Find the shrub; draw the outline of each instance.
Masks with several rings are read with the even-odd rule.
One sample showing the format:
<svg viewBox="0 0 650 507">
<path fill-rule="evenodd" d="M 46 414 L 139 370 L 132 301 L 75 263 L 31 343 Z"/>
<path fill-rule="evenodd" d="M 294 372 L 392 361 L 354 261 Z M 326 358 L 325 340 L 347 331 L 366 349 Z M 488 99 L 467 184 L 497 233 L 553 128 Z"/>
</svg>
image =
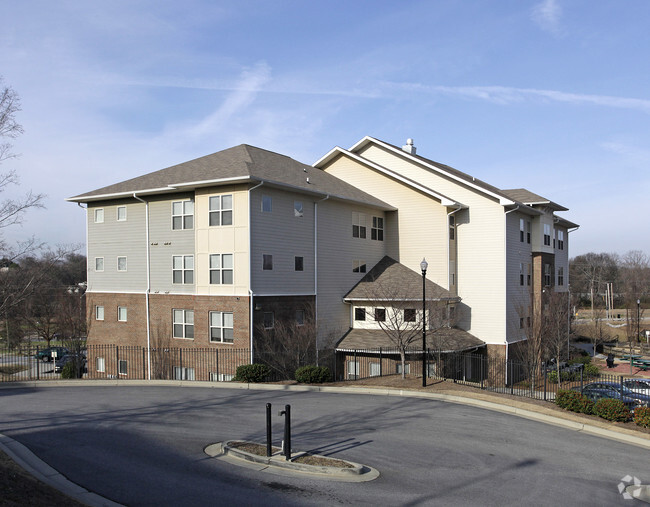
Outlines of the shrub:
<svg viewBox="0 0 650 507">
<path fill-rule="evenodd" d="M 634 421 L 636 425 L 646 428 L 650 428 L 650 407 L 637 407 L 634 412 Z"/>
<path fill-rule="evenodd" d="M 589 363 L 590 364 L 585 364 L 584 371 L 584 376 L 592 377 L 596 377 L 600 376 L 600 370 L 597 365 Z"/>
<path fill-rule="evenodd" d="M 305 366 L 298 368 L 295 372 L 295 379 L 300 383 L 319 383 L 328 382 L 331 378 L 331 374 L 329 368 L 322 366 L 315 366 L 311 365 L 309 366 Z"/>
<path fill-rule="evenodd" d="M 247 365 L 241 365 L 237 368 L 235 377 L 232 379 L 235 381 L 251 383 L 257 383 L 264 382 L 270 373 L 269 367 L 263 364 L 251 364 Z"/>
<path fill-rule="evenodd" d="M 591 363 L 592 357 L 585 352 L 583 351 L 580 353 L 584 355 L 582 355 L 569 361 L 569 364 L 582 364 L 586 365 Z"/>
<path fill-rule="evenodd" d="M 596 403 L 593 410 L 594 414 L 609 421 L 614 421 L 625 422 L 629 420 L 631 415 L 629 410 L 621 400 L 609 398 L 603 398 Z"/>
<path fill-rule="evenodd" d="M 593 412 L 594 403 L 579 392 L 570 390 L 564 390 L 560 389 L 556 396 L 555 403 L 560 407 L 575 412 L 588 414 L 592 414 Z"/>
<path fill-rule="evenodd" d="M 61 370 L 61 379 L 70 379 L 81 378 L 82 375 L 74 361 L 70 361 L 65 364 Z"/>
<path fill-rule="evenodd" d="M 568 381 L 579 380 L 580 372 L 571 372 L 567 370 L 561 372 L 561 380 L 564 382 Z M 557 377 L 557 370 L 553 370 L 548 373 L 547 378 L 548 382 L 555 384 L 558 383 Z"/>
</svg>

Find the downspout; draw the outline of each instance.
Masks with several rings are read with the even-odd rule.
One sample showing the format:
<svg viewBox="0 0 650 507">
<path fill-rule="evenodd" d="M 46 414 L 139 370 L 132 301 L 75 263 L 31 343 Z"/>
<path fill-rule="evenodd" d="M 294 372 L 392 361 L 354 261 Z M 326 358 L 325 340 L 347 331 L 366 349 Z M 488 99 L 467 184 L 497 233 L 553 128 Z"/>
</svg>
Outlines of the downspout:
<svg viewBox="0 0 650 507">
<path fill-rule="evenodd" d="M 134 191 L 133 198 L 145 204 L 145 215 L 146 259 L 146 272 L 147 286 L 145 294 L 146 316 L 147 344 L 147 372 L 148 380 L 151 380 L 151 343 L 150 314 L 150 302 L 149 297 L 151 285 L 150 274 L 150 253 L 149 230 L 149 203 L 136 195 Z"/>
<path fill-rule="evenodd" d="M 460 204 L 456 209 L 448 213 L 447 214 L 447 250 L 448 278 L 447 279 L 448 287 L 450 286 L 449 282 L 450 266 L 450 248 L 448 232 L 449 226 L 449 217 L 464 208 Z M 457 255 L 458 249 L 456 246 L 456 274 L 455 278 L 456 286 L 456 296 L 458 293 L 458 279 L 457 275 L 458 271 L 458 257 Z M 455 241 L 458 242 L 456 223 L 454 226 Z"/>
<path fill-rule="evenodd" d="M 330 199 L 329 193 L 325 198 L 314 202 L 314 299 L 314 321 L 317 331 L 318 321 L 318 203 Z M 316 365 L 319 366 L 319 359 L 318 354 L 319 350 L 318 345 L 318 333 L 315 340 L 316 354 Z"/>
<path fill-rule="evenodd" d="M 507 302 L 508 287 L 507 286 L 508 282 L 507 271 L 507 217 L 506 215 L 512 212 L 516 211 L 521 207 L 518 205 L 513 209 L 505 212 L 504 217 L 504 262 L 505 272 L 506 276 L 504 278 L 506 301 Z M 506 386 L 508 382 L 508 376 L 509 372 L 508 368 L 509 348 L 509 344 L 507 334 L 506 337 L 506 370 L 505 374 Z M 507 325 L 508 310 L 506 304 L 506 327 Z"/>
<path fill-rule="evenodd" d="M 249 330 L 250 364 L 253 364 L 254 357 L 253 328 L 253 314 L 254 310 L 253 305 L 253 300 L 254 294 L 252 290 L 252 228 L 251 226 L 252 222 L 251 218 L 252 214 L 252 207 L 251 192 L 264 184 L 262 180 L 259 184 L 253 187 L 248 190 L 249 208 L 248 220 L 249 240 L 249 286 L 248 290 L 249 296 Z"/>
<path fill-rule="evenodd" d="M 86 219 L 85 223 L 86 233 L 86 243 L 85 247 L 86 259 L 86 290 L 84 294 L 85 302 L 86 315 L 84 317 L 84 321 L 86 324 L 86 341 L 88 337 L 89 325 L 89 314 L 87 293 L 89 288 L 88 283 L 88 265 L 89 261 L 88 238 L 88 233 L 89 229 L 88 224 L 89 220 L 88 219 L 87 210 L 88 206 L 84 207 L 81 203 L 77 202 L 78 206 L 86 211 Z"/>
</svg>

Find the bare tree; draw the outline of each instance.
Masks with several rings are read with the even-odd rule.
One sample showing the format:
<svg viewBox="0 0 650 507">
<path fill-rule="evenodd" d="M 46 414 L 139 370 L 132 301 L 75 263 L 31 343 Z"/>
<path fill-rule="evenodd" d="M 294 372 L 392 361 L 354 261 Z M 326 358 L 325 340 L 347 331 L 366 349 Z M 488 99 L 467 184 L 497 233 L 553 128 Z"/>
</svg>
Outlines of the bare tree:
<svg viewBox="0 0 650 507">
<path fill-rule="evenodd" d="M 585 293 L 589 294 L 592 312 L 593 312 L 597 299 L 596 296 L 604 291 L 605 284 L 608 282 L 613 282 L 617 281 L 618 275 L 618 257 L 614 254 L 591 252 L 571 259 L 570 266 L 570 275 L 572 291 L 580 293 Z"/>
<path fill-rule="evenodd" d="M 171 359 L 172 339 L 172 331 L 168 322 L 161 318 L 153 322 L 151 326 L 150 354 L 151 368 L 151 379 L 172 379 L 173 367 Z"/>
<path fill-rule="evenodd" d="M 317 358 L 316 346 L 317 342 L 317 329 L 313 304 L 306 304 L 297 318 L 288 315 L 282 316 L 275 321 L 272 328 L 265 328 L 263 324 L 256 326 L 255 335 L 255 355 L 260 361 L 269 366 L 272 370 L 283 378 L 290 379 L 294 377 L 295 371 L 299 367 L 316 364 Z"/>
<path fill-rule="evenodd" d="M 571 331 L 569 321 L 569 308 L 568 293 L 564 292 L 556 292 L 551 289 L 547 289 L 542 298 L 542 331 L 545 343 L 552 356 L 556 358 L 556 367 L 558 382 L 559 386 L 561 383 L 561 376 L 560 359 L 568 346 Z"/>
</svg>

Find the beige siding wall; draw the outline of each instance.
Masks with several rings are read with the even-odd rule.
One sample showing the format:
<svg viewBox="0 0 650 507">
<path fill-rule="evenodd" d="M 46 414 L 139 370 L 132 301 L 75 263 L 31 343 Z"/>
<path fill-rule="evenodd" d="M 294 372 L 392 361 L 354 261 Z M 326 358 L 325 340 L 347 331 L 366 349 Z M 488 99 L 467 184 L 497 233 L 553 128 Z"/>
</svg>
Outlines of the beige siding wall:
<svg viewBox="0 0 650 507">
<path fill-rule="evenodd" d="M 249 283 L 249 243 L 248 226 L 249 212 L 247 187 L 241 186 L 234 186 L 196 190 L 196 270 L 195 274 L 197 295 L 247 295 Z M 232 225 L 216 226 L 209 226 L 209 206 L 210 196 L 232 195 L 233 199 Z M 210 284 L 210 254 L 232 254 L 234 259 L 233 270 L 233 284 Z"/>
<path fill-rule="evenodd" d="M 386 253 L 386 241 L 378 241 L 370 239 L 370 231 L 368 227 L 366 239 L 352 238 L 352 213 L 361 213 L 368 217 L 383 216 L 382 212 L 329 199 L 318 204 L 318 300 L 319 346 L 323 347 L 333 344 L 351 326 L 350 315 L 350 306 L 341 300 L 366 273 L 353 272 L 353 260 L 365 261 L 368 272 Z"/>
<path fill-rule="evenodd" d="M 373 147 L 363 151 L 363 156 L 373 161 L 469 207 L 455 214 L 457 225 L 457 260 L 456 267 L 458 294 L 462 299 L 460 325 L 487 343 L 506 343 L 506 289 L 505 222 L 503 206 L 495 199 L 379 148 Z M 418 272 L 423 255 L 430 265 L 427 277 L 444 287 L 448 287 L 448 232 L 447 209 L 431 198 L 427 197 L 344 157 L 338 157 L 326 170 L 398 208 L 399 250 L 399 262 Z"/>
<path fill-rule="evenodd" d="M 88 290 L 92 292 L 144 292 L 146 288 L 146 262 L 145 205 L 131 199 L 89 204 L 87 213 L 88 229 Z M 117 258 L 123 256 L 127 258 L 127 271 L 117 271 Z M 117 207 L 126 207 L 126 220 L 117 221 Z M 97 272 L 95 268 L 95 258 L 103 258 L 104 264 L 104 272 Z M 104 219 L 103 223 L 95 223 L 95 212 L 98 208 L 103 210 Z"/>
<path fill-rule="evenodd" d="M 263 186 L 251 192 L 252 242 L 251 255 L 252 289 L 256 295 L 302 295 L 314 293 L 314 200 L 305 195 Z M 272 212 L 262 212 L 262 201 L 264 195 L 272 198 Z M 273 263 L 273 270 L 263 270 L 263 256 L 265 255 L 272 255 Z M 303 205 L 303 217 L 296 217 L 294 211 L 294 204 L 297 200 Z M 295 271 L 295 257 L 303 257 L 303 271 Z"/>
</svg>

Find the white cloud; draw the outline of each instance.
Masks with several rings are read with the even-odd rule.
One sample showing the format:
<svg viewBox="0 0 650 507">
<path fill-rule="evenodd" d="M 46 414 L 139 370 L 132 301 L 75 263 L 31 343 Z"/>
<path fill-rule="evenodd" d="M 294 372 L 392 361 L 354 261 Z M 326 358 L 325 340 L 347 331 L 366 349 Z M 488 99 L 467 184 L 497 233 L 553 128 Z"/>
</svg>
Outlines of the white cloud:
<svg viewBox="0 0 650 507">
<path fill-rule="evenodd" d="M 557 0 L 544 0 L 533 8 L 531 16 L 533 20 L 541 29 L 550 33 L 556 36 L 562 35 L 562 30 L 560 24 L 560 18 L 562 14 L 562 10 Z"/>
</svg>

